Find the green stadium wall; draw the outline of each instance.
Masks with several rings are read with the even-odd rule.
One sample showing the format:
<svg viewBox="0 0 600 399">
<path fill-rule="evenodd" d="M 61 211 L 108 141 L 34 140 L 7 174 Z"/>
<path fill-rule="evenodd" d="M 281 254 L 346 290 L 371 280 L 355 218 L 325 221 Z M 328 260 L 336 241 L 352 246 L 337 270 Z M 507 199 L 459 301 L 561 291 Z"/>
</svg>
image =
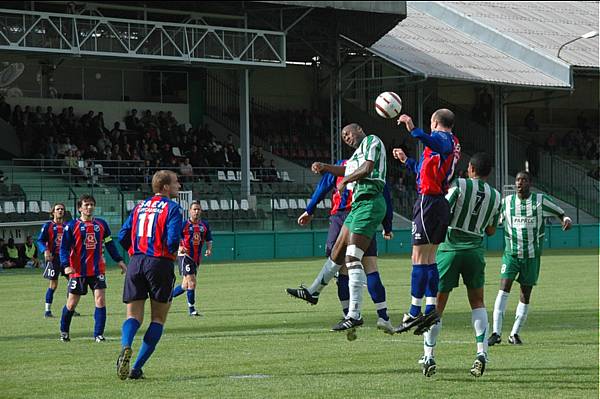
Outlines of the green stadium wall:
<svg viewBox="0 0 600 399">
<path fill-rule="evenodd" d="M 214 243 L 212 258 L 203 260 L 207 262 L 242 260 L 259 260 L 316 257 L 325 257 L 326 230 L 314 230 L 313 231 L 267 232 L 218 232 L 213 234 Z M 569 231 L 561 231 L 560 226 L 547 226 L 544 244 L 544 248 L 565 249 L 592 248 L 599 248 L 599 225 L 576 225 Z M 411 234 L 410 230 L 395 230 L 393 240 L 385 241 L 381 235 L 377 236 L 379 254 L 411 254 Z M 493 251 L 501 251 L 504 245 L 503 236 L 503 228 L 499 228 L 494 236 L 485 238 L 486 249 Z"/>
</svg>

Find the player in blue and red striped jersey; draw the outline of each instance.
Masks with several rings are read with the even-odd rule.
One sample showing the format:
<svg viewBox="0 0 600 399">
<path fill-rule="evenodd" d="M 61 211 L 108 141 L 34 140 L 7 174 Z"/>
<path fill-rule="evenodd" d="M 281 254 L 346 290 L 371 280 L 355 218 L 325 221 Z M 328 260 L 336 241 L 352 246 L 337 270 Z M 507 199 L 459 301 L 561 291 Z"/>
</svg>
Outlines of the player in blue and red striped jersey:
<svg viewBox="0 0 600 399">
<path fill-rule="evenodd" d="M 211 230 L 208 222 L 200 217 L 202 210 L 199 202 L 194 201 L 190 204 L 189 211 L 190 218 L 184 225 L 182 232 L 183 238 L 180 244 L 178 256 L 179 272 L 183 277 L 182 284 L 175 287 L 172 296 L 175 298 L 187 291 L 188 309 L 190 316 L 200 316 L 195 307 L 195 294 L 197 269 L 202 259 L 202 249 L 205 242 L 207 246 L 204 256 L 212 256 L 212 246 L 213 242 Z"/>
<path fill-rule="evenodd" d="M 449 109 L 439 109 L 433 113 L 430 124 L 431 133 L 427 134 L 420 128 L 416 128 L 410 116 L 402 114 L 398 120 L 398 124 L 404 123 L 412 136 L 420 140 L 426 146 L 419 161 L 407 157 L 400 147 L 393 150 L 394 157 L 402 162 L 412 172 L 417 176 L 418 197 L 413 209 L 412 240 L 413 244 L 412 255 L 413 268 L 411 282 L 411 293 L 412 299 L 409 313 L 404 315 L 403 322 L 396 332 L 404 332 L 416 326 L 415 334 L 422 334 L 439 321 L 439 316 L 435 309 L 438 289 L 439 275 L 436 262 L 436 253 L 438 245 L 444 241 L 450 219 L 450 208 L 445 196 L 457 162 L 460 157 L 460 143 L 452 131 L 454 124 L 454 114 Z M 421 306 L 424 295 L 426 299 L 425 314 L 421 313 Z M 432 370 L 436 369 L 434 364 Z"/>
<path fill-rule="evenodd" d="M 44 254 L 45 266 L 43 277 L 49 280 L 49 286 L 46 292 L 45 299 L 45 317 L 50 318 L 54 317 L 51 311 L 51 306 L 53 302 L 54 293 L 58 286 L 58 279 L 61 274 L 68 278 L 64 273 L 60 263 L 60 257 L 59 252 L 63 234 L 64 225 L 65 205 L 62 203 L 55 203 L 52 207 L 50 214 L 52 219 L 43 225 L 38 238 L 37 243 L 39 252 Z"/>
<path fill-rule="evenodd" d="M 176 197 L 180 188 L 176 173 L 166 170 L 159 170 L 152 177 L 152 188 L 156 194 L 139 203 L 132 211 L 119 232 L 119 242 L 129 253 L 131 257 L 128 267 L 123 294 L 123 302 L 127 304 L 127 316 L 122 328 L 122 348 L 117 361 L 117 374 L 120 379 L 143 379 L 142 368 L 154 351 L 160 339 L 172 299 L 172 291 L 175 281 L 175 275 L 173 269 L 173 261 L 180 242 L 182 229 L 182 214 L 180 206 L 170 198 Z M 130 371 L 130 361 L 132 354 L 132 343 L 143 320 L 145 302 L 150 297 L 151 313 L 151 322 L 143 338 L 143 342 L 134 365 Z"/>
<path fill-rule="evenodd" d="M 69 276 L 68 288 L 69 292 L 67 303 L 63 309 L 60 323 L 61 341 L 66 342 L 70 341 L 69 331 L 73 314 L 81 296 L 87 294 L 88 287 L 92 289 L 96 306 L 94 316 L 95 321 L 94 332 L 94 338 L 96 342 L 105 342 L 104 333 L 106 318 L 105 291 L 106 287 L 105 272 L 105 262 L 103 254 L 103 244 L 113 260 L 118 263 L 123 273 L 126 271 L 126 267 L 112 239 L 110 230 L 107 224 L 103 219 L 93 217 L 96 201 L 92 195 L 82 195 L 77 202 L 80 218 L 69 221 L 65 224 L 60 249 L 60 262 L 65 274 Z"/>
<path fill-rule="evenodd" d="M 326 254 L 328 258 L 321 271 L 309 287 L 291 288 L 286 289 L 287 293 L 314 305 L 318 302 L 320 292 L 337 273 L 338 296 L 345 316 L 347 314 L 350 294 L 348 285 L 349 281 L 348 273 L 344 263 L 342 246 L 338 246 L 340 249 L 339 253 L 333 250 L 345 220 L 350 212 L 352 203 L 352 190 L 345 188 L 341 194 L 336 188 L 344 176 L 337 176 L 327 171 L 319 182 L 304 213 L 298 219 L 298 224 L 302 226 L 307 225 L 312 219 L 317 204 L 321 202 L 332 189 L 332 208 L 330 212 L 330 222 L 326 244 Z M 374 236 L 369 247 L 364 255 L 363 262 L 367 276 L 367 285 L 369 293 L 376 307 L 378 315 L 377 327 L 387 333 L 393 334 L 394 330 L 387 313 L 386 292 L 379 275 L 377 264 L 377 242 Z M 383 235 L 386 240 L 393 237 L 392 228 L 393 208 L 390 194 L 386 183 L 383 192 L 387 207 L 386 215 L 382 223 L 384 228 Z M 346 167 L 347 160 L 336 161 L 335 166 Z"/>
</svg>

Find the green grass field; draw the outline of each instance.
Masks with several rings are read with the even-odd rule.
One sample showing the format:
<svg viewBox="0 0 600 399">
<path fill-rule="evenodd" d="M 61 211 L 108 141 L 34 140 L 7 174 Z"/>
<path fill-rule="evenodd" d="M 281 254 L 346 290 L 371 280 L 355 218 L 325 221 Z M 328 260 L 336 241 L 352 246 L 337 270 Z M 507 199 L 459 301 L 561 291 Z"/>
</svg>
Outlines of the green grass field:
<svg viewBox="0 0 600 399">
<path fill-rule="evenodd" d="M 343 334 L 328 331 L 341 315 L 334 283 L 325 290 L 318 305 L 313 307 L 287 296 L 283 289 L 303 282 L 309 283 L 322 265 L 322 259 L 241 263 L 205 264 L 200 272 L 197 301 L 204 318 L 188 318 L 185 295 L 176 299 L 159 346 L 145 368 L 146 380 L 117 380 L 114 366 L 120 345 L 120 329 L 126 309 L 120 301 L 123 277 L 113 268 L 107 276 L 107 342 L 98 344 L 93 341 L 93 301 L 91 295 L 83 298 L 78 308 L 83 316 L 73 319 L 70 344 L 58 341 L 58 318 L 47 320 L 42 317 L 46 282 L 37 270 L 3 271 L 0 275 L 0 398 L 263 398 L 293 397 L 312 398 L 463 398 L 508 397 L 523 398 L 598 398 L 598 251 L 548 251 L 543 256 L 540 282 L 533 292 L 529 318 L 522 332 L 525 345 L 515 348 L 506 344 L 518 298 L 518 291 L 514 289 L 509 300 L 502 344 L 491 348 L 488 368 L 483 377 L 476 379 L 468 374 L 476 351 L 465 287 L 456 288 L 450 298 L 436 352 L 438 372 L 433 378 L 424 378 L 417 362 L 422 353 L 422 338 L 409 334 L 388 336 L 375 329 L 376 314 L 369 296 L 365 291 L 365 324 L 355 342 L 348 342 Z M 410 266 L 408 256 L 381 258 L 380 269 L 394 326 L 409 304 Z M 486 300 L 490 320 L 499 282 L 499 253 L 488 256 Z M 61 279 L 53 310 L 58 315 L 64 303 L 62 293 L 66 285 Z M 135 352 L 147 325 L 146 321 L 134 344 Z"/>
</svg>

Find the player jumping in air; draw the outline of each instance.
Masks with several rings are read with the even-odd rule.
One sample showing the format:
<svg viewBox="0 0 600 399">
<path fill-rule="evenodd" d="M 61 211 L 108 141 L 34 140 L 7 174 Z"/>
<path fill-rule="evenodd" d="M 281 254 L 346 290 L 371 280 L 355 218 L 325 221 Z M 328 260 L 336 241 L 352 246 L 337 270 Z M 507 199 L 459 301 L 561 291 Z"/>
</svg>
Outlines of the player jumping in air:
<svg viewBox="0 0 600 399">
<path fill-rule="evenodd" d="M 439 109 L 432 114 L 430 125 L 432 134 L 426 134 L 421 128 L 416 128 L 410 116 L 402 114 L 398 120 L 398 124 L 404 123 L 412 136 L 420 140 L 426 146 L 419 162 L 407 157 L 401 148 L 393 149 L 393 156 L 405 165 L 417 178 L 418 197 L 413 208 L 412 238 L 413 246 L 412 252 L 411 303 L 409 313 L 404 315 L 402 323 L 395 332 L 401 333 L 416 327 L 415 334 L 420 335 L 439 320 L 439 314 L 435 311 L 439 277 L 435 256 L 438 245 L 444 240 L 449 222 L 450 212 L 448 201 L 444 197 L 460 154 L 460 146 L 457 138 L 453 135 L 454 115 L 449 109 Z M 420 313 L 424 296 L 426 301 L 425 313 Z"/>
</svg>

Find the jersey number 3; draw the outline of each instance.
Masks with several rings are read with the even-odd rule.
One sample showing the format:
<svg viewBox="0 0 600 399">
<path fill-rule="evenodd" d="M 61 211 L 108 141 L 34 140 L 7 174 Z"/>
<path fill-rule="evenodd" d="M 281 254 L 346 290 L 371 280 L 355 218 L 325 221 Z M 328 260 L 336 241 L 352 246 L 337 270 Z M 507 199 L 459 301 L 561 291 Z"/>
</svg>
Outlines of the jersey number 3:
<svg viewBox="0 0 600 399">
<path fill-rule="evenodd" d="M 137 237 L 145 237 L 149 238 L 152 237 L 153 226 L 155 218 L 155 213 L 148 214 L 144 212 L 139 214 L 138 218 L 138 222 Z M 143 228 L 146 223 L 147 218 L 147 225 L 145 229 Z M 144 235 L 144 230 L 146 231 Z"/>
</svg>

